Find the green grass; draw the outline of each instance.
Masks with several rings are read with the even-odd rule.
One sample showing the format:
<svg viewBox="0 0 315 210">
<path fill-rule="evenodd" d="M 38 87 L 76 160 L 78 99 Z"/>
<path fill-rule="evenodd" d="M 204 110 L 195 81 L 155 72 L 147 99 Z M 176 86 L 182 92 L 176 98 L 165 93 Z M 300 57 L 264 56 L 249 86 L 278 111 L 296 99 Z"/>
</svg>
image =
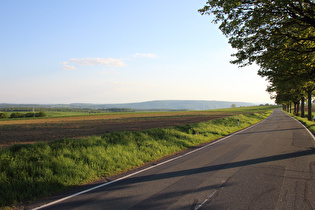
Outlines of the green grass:
<svg viewBox="0 0 315 210">
<path fill-rule="evenodd" d="M 62 117 L 68 117 L 79 116 L 83 116 L 96 115 L 96 114 L 100 115 L 100 113 L 90 113 L 92 114 L 85 112 L 72 112 L 56 111 L 46 111 L 47 117 L 51 118 Z"/>
<path fill-rule="evenodd" d="M 315 135 L 315 125 L 313 121 L 309 121 L 307 118 L 307 114 L 305 117 L 305 118 L 300 117 L 293 114 L 287 113 L 288 114 L 301 122 L 306 127 Z M 314 117 L 315 115 L 314 115 L 315 113 L 313 113 L 313 115 Z"/>
<path fill-rule="evenodd" d="M 34 200 L 43 197 L 86 183 L 105 177 L 111 176 L 140 166 L 145 163 L 159 159 L 163 157 L 202 143 L 209 142 L 256 123 L 269 116 L 272 111 L 260 113 L 234 116 L 200 123 L 161 129 L 162 128 L 153 129 L 137 132 L 120 132 L 107 134 L 81 139 L 66 139 L 55 141 L 49 144 L 43 143 L 39 143 L 31 145 L 15 145 L 7 149 L 0 149 L 0 206 L 11 206 Z M 237 125 L 237 116 L 240 120 L 240 126 Z"/>
<path fill-rule="evenodd" d="M 241 107 L 233 108 L 219 109 L 207 110 L 210 112 L 215 112 L 219 111 L 221 112 L 225 112 L 230 113 L 228 112 L 237 113 L 243 114 L 249 112 L 247 113 L 260 112 L 265 112 L 271 109 L 281 108 L 280 107 L 282 106 L 278 106 L 274 105 L 275 106 L 259 106 Z"/>
</svg>

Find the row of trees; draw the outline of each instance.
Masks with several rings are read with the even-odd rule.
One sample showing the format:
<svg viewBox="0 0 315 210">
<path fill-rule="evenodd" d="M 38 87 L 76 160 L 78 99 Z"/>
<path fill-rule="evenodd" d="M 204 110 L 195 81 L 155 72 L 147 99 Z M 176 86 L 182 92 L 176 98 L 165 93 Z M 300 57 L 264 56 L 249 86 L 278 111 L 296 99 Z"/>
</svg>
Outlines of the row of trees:
<svg viewBox="0 0 315 210">
<path fill-rule="evenodd" d="M 131 112 L 135 111 L 129 108 L 111 108 L 99 109 L 81 108 L 46 108 L 42 107 L 40 108 L 35 108 L 35 110 L 43 111 L 47 111 L 47 112 L 51 111 L 64 112 L 77 112 L 92 113 L 111 112 Z M 30 107 L 3 107 L 5 108 L 0 108 L 0 111 L 5 112 L 19 112 L 23 111 L 25 112 L 34 110 L 34 108 Z"/>
<path fill-rule="evenodd" d="M 17 112 L 11 113 L 10 117 L 7 113 L 0 112 L 0 119 L 9 118 L 21 118 L 38 117 L 45 117 L 48 115 L 45 112 L 41 111 L 40 112 L 36 112 L 38 113 L 31 112 L 24 114 L 20 112 Z"/>
<path fill-rule="evenodd" d="M 30 112 L 34 110 L 37 111 L 52 111 L 69 112 L 91 112 L 95 110 L 90 109 L 68 108 L 48 108 L 42 107 L 38 108 L 28 107 L 2 107 L 4 108 L 0 108 L 0 111 L 5 112 L 19 112 L 23 111 L 25 112 L 30 111 Z"/>
<path fill-rule="evenodd" d="M 304 118 L 304 102 L 308 101 L 308 119 L 312 120 L 311 106 L 312 96 L 315 89 L 315 4 L 314 0 L 283 0 L 279 1 L 261 0 L 209 0 L 205 6 L 198 11 L 202 14 L 210 14 L 214 15 L 214 22 L 220 24 L 219 27 L 223 34 L 227 36 L 232 47 L 238 50 L 233 56 L 236 58 L 230 63 L 236 64 L 242 67 L 255 63 L 259 65 L 258 75 L 266 78 L 269 83 L 267 90 L 278 104 L 288 105 L 294 102 L 297 112 L 299 108 L 298 104 L 301 104 L 302 115 Z"/>
</svg>

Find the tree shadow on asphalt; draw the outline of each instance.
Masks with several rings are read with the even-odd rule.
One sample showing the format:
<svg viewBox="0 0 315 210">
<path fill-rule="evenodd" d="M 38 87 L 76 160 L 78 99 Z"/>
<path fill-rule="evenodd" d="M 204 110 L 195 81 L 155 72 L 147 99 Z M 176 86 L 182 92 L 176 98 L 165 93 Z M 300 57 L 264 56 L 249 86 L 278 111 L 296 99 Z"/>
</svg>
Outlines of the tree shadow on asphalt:
<svg viewBox="0 0 315 210">
<path fill-rule="evenodd" d="M 302 151 L 295 152 L 265 157 L 235 162 L 232 162 L 215 165 L 208 166 L 199 168 L 171 172 L 142 176 L 132 177 L 125 179 L 121 180 L 121 182 L 128 184 L 143 182 L 152 181 L 156 180 L 167 179 L 175 177 L 186 176 L 203 173 L 217 171 L 224 169 L 228 169 L 233 168 L 253 165 L 270 162 L 294 158 L 311 155 L 315 155 L 315 148 L 310 148 L 310 149 Z"/>
<path fill-rule="evenodd" d="M 304 130 L 304 128 L 291 128 L 287 129 L 279 129 L 275 130 L 275 129 L 270 130 L 258 131 L 250 132 L 246 132 L 235 134 L 235 136 L 245 135 L 250 134 L 265 133 L 274 132 L 291 131 L 296 130 Z"/>
<path fill-rule="evenodd" d="M 283 154 L 264 157 L 247 160 L 234 162 L 228 162 L 226 163 L 191 169 L 164 173 L 148 175 L 136 175 L 133 177 L 123 179 L 105 187 L 101 187 L 90 192 L 89 198 L 82 201 L 73 201 L 69 200 L 62 204 L 58 204 L 51 206 L 46 209 L 55 209 L 62 206 L 63 209 L 75 206 L 79 207 L 82 204 L 93 202 L 101 202 L 104 204 L 106 203 L 106 199 L 100 199 L 100 200 L 93 198 L 98 192 L 110 192 L 116 190 L 124 189 L 135 183 L 141 183 L 153 181 L 158 180 L 168 179 L 176 177 L 181 177 L 195 175 L 204 173 L 208 173 L 215 172 L 220 170 L 234 168 L 248 166 L 276 161 L 295 158 L 312 155 L 315 155 L 315 148 L 310 148 L 307 150 L 294 152 Z M 176 193 L 172 193 L 170 194 L 161 194 L 160 199 L 175 197 Z M 208 186 L 207 190 L 211 189 L 215 189 L 220 186 L 215 185 L 213 186 Z M 95 183 L 90 185 L 85 185 L 85 190 L 91 187 L 95 187 Z M 120 201 L 126 198 L 118 198 Z M 197 189 L 201 191 L 206 189 Z M 185 193 L 184 191 L 181 193 Z M 186 192 L 188 193 L 192 191 Z"/>
</svg>

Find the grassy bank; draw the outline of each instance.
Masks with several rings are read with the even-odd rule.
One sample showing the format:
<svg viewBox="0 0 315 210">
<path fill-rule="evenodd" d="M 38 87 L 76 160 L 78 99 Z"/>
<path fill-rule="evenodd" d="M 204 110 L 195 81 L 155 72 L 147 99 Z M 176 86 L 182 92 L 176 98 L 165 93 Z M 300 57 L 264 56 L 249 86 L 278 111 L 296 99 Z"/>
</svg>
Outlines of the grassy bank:
<svg viewBox="0 0 315 210">
<path fill-rule="evenodd" d="M 140 166 L 146 163 L 202 143 L 211 141 L 256 123 L 269 116 L 272 111 L 268 111 L 260 114 L 250 114 L 234 116 L 205 122 L 171 128 L 157 129 L 153 129 L 137 132 L 125 132 L 113 133 L 76 140 L 65 139 L 56 141 L 49 144 L 43 143 L 39 143 L 31 145 L 15 145 L 7 149 L 0 150 L 0 206 L 10 206 L 19 204 L 71 188 L 71 187 L 87 183 L 100 178 L 117 174 Z M 240 126 L 236 125 L 238 116 L 240 121 Z"/>
<path fill-rule="evenodd" d="M 286 113 L 288 114 L 301 122 L 306 127 L 315 135 L 315 125 L 313 121 L 309 121 L 307 118 L 307 116 L 304 118 L 297 116 L 293 115 L 295 114 Z M 314 112 L 313 115 L 314 117 Z"/>
</svg>

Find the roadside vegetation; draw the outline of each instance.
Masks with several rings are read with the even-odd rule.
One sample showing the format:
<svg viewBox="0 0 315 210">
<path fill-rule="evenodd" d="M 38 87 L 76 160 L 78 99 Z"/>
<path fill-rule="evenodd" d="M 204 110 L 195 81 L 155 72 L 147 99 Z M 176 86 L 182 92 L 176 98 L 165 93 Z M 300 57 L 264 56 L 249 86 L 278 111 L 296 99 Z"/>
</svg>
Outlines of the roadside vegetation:
<svg viewBox="0 0 315 210">
<path fill-rule="evenodd" d="M 225 0 L 209 0 L 203 8 L 198 11 L 203 15 L 211 15 L 213 22 L 218 25 L 223 34 L 228 37 L 230 45 L 237 51 L 233 55 L 232 63 L 242 67 L 254 64 L 259 65 L 258 75 L 264 78 L 268 81 L 267 91 L 277 104 L 282 104 L 284 109 L 291 109 L 291 103 L 298 110 L 300 104 L 303 111 L 306 101 L 308 110 L 307 116 L 309 121 L 313 121 L 311 108 L 315 90 L 315 76 L 314 72 L 315 50 L 315 1 L 300 1 L 294 0 L 272 1 L 267 0 L 255 1 Z M 304 112 L 300 114 L 304 118 Z"/>
<path fill-rule="evenodd" d="M 297 106 L 291 107 L 291 104 L 288 105 L 290 106 L 281 106 L 283 107 L 283 111 L 285 112 L 299 121 L 306 127 L 315 135 L 315 122 L 313 117 L 315 116 L 315 107 L 313 103 L 311 111 L 308 111 L 308 107 L 303 106 Z M 311 113 L 311 114 L 309 117 L 309 113 Z M 311 120 L 308 119 L 313 119 Z"/>
<path fill-rule="evenodd" d="M 76 139 L 63 139 L 54 141 L 51 143 L 21 144 L 17 144 L 6 149 L 0 149 L 0 207 L 9 206 L 20 205 L 25 202 L 32 201 L 38 198 L 48 196 L 67 189 L 106 177 L 121 173 L 140 166 L 151 161 L 157 160 L 163 157 L 203 143 L 212 141 L 236 131 L 242 129 L 267 118 L 275 107 L 269 106 L 270 107 L 238 108 L 231 110 L 239 114 L 234 116 L 205 122 L 169 128 L 158 128 L 134 132 L 124 132 L 108 133 L 101 136 L 94 136 L 86 138 Z M 252 108 L 252 114 L 241 114 L 251 110 Z M 239 118 L 239 125 L 236 123 Z"/>
<path fill-rule="evenodd" d="M 313 133 L 314 136 L 315 134 L 315 122 L 311 121 L 308 120 L 308 118 L 304 118 L 296 115 L 295 114 L 287 113 L 291 116 L 298 120 L 307 128 Z M 313 113 L 313 117 L 315 114 L 315 113 Z"/>
</svg>

